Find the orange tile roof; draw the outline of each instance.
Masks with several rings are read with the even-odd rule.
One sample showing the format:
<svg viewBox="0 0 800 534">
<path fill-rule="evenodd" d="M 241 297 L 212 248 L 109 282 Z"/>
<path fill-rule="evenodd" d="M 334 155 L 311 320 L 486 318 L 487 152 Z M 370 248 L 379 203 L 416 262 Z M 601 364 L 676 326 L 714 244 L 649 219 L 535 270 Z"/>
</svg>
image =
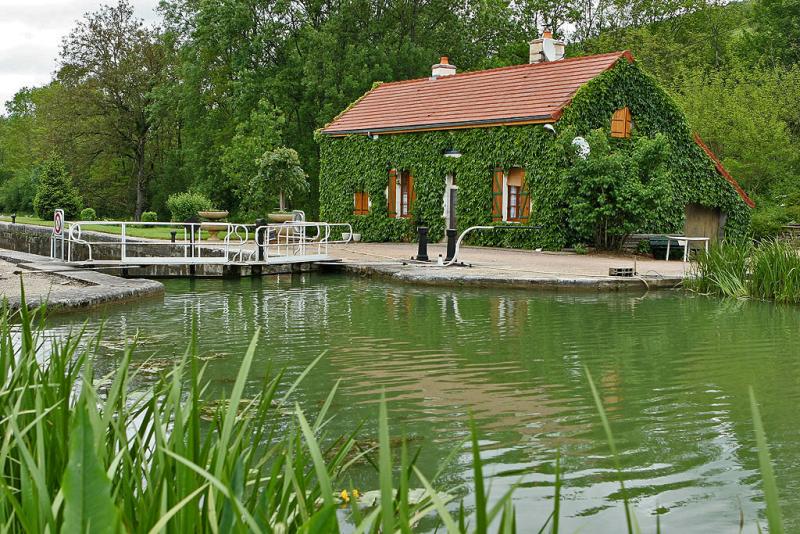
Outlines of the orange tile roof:
<svg viewBox="0 0 800 534">
<path fill-rule="evenodd" d="M 573 58 L 552 62 L 519 65 L 465 73 L 433 79 L 425 78 L 381 84 L 367 93 L 351 107 L 323 128 L 323 134 L 342 135 L 360 133 L 391 133 L 554 121 L 582 85 L 610 68 L 623 57 L 633 62 L 630 52 L 615 52 L 606 54 Z"/>
<path fill-rule="evenodd" d="M 747 194 L 722 164 L 718 157 L 713 152 L 702 140 L 698 134 L 694 132 L 694 140 L 699 147 L 705 152 L 715 165 L 717 170 L 733 187 L 746 204 L 751 208 L 755 208 L 755 203 Z"/>
</svg>

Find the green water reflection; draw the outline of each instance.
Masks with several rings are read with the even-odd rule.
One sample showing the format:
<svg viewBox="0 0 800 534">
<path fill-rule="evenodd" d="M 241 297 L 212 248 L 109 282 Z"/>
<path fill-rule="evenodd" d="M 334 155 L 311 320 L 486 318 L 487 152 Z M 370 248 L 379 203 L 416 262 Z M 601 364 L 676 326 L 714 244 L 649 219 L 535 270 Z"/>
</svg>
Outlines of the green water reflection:
<svg viewBox="0 0 800 534">
<path fill-rule="evenodd" d="M 246 344 L 258 326 L 263 330 L 253 380 L 265 373 L 270 361 L 296 375 L 323 350 L 329 351 L 295 396 L 304 408 L 314 412 L 338 379 L 342 385 L 333 408 L 339 432 L 345 433 L 366 419 L 364 438 L 373 436 L 378 397 L 383 390 L 389 400 L 393 434 L 409 436 L 423 448 L 421 463 L 428 473 L 467 435 L 470 412 L 483 430 L 482 443 L 493 491 L 499 494 L 513 483 L 521 484 L 515 499 L 524 532 L 537 530 L 552 509 L 553 462 L 560 449 L 565 482 L 562 512 L 565 531 L 620 532 L 624 521 L 618 483 L 583 371 L 587 365 L 598 382 L 618 444 L 640 525 L 653 531 L 657 512 L 667 532 L 738 532 L 740 509 L 751 532 L 763 509 L 746 387 L 753 384 L 761 404 L 790 530 L 800 529 L 797 493 L 800 479 L 800 372 L 800 309 L 756 303 L 719 301 L 677 293 L 624 294 L 546 293 L 409 287 L 359 278 L 307 276 L 233 281 L 169 281 L 165 300 L 105 309 L 90 318 L 93 326 L 106 319 L 106 366 L 111 367 L 120 344 L 109 340 L 140 335 L 139 360 L 153 353 L 168 360 L 181 356 L 191 334 L 192 314 L 197 314 L 199 342 L 217 393 L 230 387 Z M 470 485 L 469 455 L 466 448 L 443 478 L 451 486 Z M 374 489 L 372 473 L 365 468 L 354 473 L 356 487 Z M 55 332 L 63 332 L 84 319 L 68 316 L 51 323 Z"/>
</svg>

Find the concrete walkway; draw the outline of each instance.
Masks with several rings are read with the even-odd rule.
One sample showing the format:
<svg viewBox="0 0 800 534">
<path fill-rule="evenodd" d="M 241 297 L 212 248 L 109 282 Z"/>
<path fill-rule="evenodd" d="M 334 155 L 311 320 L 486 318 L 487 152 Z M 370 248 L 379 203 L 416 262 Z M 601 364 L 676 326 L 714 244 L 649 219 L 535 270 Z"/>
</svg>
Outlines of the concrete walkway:
<svg viewBox="0 0 800 534">
<path fill-rule="evenodd" d="M 421 264 L 411 261 L 417 250 L 416 244 L 380 243 L 353 243 L 346 245 L 338 245 L 330 247 L 329 254 L 342 259 L 340 270 L 387 276 L 397 280 L 429 284 L 528 287 L 535 286 L 592 288 L 596 289 L 653 288 L 675 287 L 680 284 L 689 266 L 679 261 L 658 261 L 648 258 L 602 254 L 579 255 L 570 253 L 475 247 L 462 247 L 459 259 L 466 266 L 436 267 L 436 262 Z M 611 267 L 633 267 L 639 275 L 633 278 L 610 277 L 608 272 Z M 445 246 L 437 244 L 428 247 L 429 258 L 435 259 L 446 254 Z"/>
<path fill-rule="evenodd" d="M 164 296 L 164 285 L 154 280 L 128 279 L 88 270 L 84 270 L 53 261 L 48 258 L 27 253 L 0 249 L 0 296 L 6 299 L 12 310 L 18 309 L 21 303 L 20 276 L 25 286 L 26 302 L 29 308 L 34 308 L 46 301 L 48 312 L 87 308 L 113 302 L 120 302 Z"/>
</svg>

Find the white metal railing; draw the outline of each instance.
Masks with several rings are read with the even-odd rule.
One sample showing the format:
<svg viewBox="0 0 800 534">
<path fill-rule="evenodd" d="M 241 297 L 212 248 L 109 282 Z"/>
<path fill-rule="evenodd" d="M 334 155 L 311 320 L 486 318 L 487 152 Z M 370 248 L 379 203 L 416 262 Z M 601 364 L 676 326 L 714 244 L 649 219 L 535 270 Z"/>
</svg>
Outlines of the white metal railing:
<svg viewBox="0 0 800 534">
<path fill-rule="evenodd" d="M 256 228 L 254 241 L 258 249 L 262 249 L 264 260 L 270 257 L 289 256 L 303 256 L 311 254 L 322 255 L 328 253 L 328 246 L 332 244 L 345 244 L 350 242 L 352 238 L 352 226 L 348 223 L 336 223 L 293 221 L 282 223 L 270 224 Z"/>
<path fill-rule="evenodd" d="M 87 247 L 88 253 L 88 260 L 93 262 L 93 247 L 100 246 L 119 247 L 119 261 L 123 263 L 227 263 L 233 261 L 241 261 L 247 251 L 245 247 L 251 234 L 246 225 L 220 222 L 183 223 L 169 222 L 88 221 L 67 222 L 62 240 L 66 245 L 66 261 L 73 261 L 73 246 Z M 129 235 L 130 228 L 174 228 L 175 239 L 147 238 Z M 103 232 L 106 236 L 119 239 L 90 240 L 83 236 L 86 226 L 116 228 L 118 232 Z M 182 255 L 144 254 L 140 252 L 158 252 L 166 246 L 182 248 Z M 220 240 L 209 239 L 210 235 L 222 235 Z M 52 247 L 50 255 L 55 255 Z M 131 255 L 134 250 L 140 253 Z"/>
<path fill-rule="evenodd" d="M 252 229 L 252 225 L 217 222 L 184 223 L 170 222 L 90 221 L 67 222 L 61 235 L 51 237 L 51 257 L 73 262 L 78 249 L 85 247 L 89 261 L 94 261 L 95 247 L 116 247 L 119 253 L 107 259 L 132 264 L 223 263 L 265 260 L 276 257 L 321 255 L 328 254 L 328 245 L 349 243 L 352 238 L 352 225 L 345 223 L 306 222 L 300 219 L 290 222 L 270 224 Z M 175 234 L 170 238 L 130 236 L 131 228 L 161 228 Z M 103 234 L 103 239 L 88 237 L 85 232 L 95 229 Z M 219 234 L 219 240 L 209 239 L 210 234 Z M 174 247 L 166 252 L 163 247 Z"/>
</svg>

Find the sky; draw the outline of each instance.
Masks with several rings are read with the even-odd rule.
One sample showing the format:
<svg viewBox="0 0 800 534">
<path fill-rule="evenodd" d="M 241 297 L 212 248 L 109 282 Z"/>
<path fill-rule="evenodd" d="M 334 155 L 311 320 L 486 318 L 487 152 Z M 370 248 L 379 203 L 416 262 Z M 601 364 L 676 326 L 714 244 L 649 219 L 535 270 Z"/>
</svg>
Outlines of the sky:
<svg viewBox="0 0 800 534">
<path fill-rule="evenodd" d="M 115 3 L 115 0 L 0 0 L 0 113 L 6 112 L 4 104 L 21 88 L 42 85 L 50 81 L 54 72 L 62 38 L 68 34 L 75 24 L 85 13 L 97 10 L 103 3 Z M 130 0 L 135 8 L 137 16 L 148 22 L 157 20 L 155 9 L 159 0 Z"/>
</svg>

